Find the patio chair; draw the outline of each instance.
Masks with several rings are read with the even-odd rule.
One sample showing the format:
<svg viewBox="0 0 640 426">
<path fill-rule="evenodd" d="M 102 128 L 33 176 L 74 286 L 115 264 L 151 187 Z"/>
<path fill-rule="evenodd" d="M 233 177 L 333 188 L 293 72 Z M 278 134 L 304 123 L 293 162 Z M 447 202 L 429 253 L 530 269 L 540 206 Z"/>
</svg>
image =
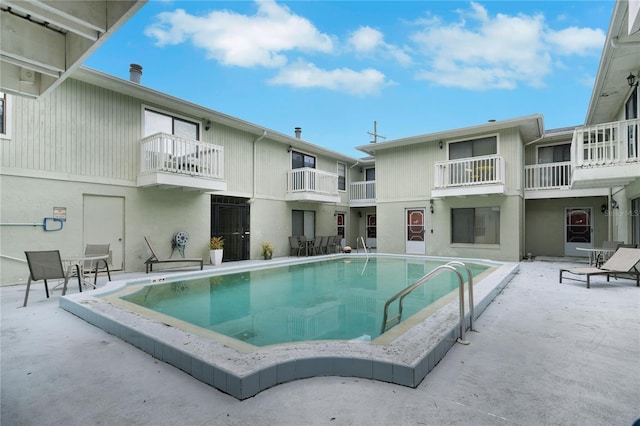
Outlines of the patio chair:
<svg viewBox="0 0 640 426">
<path fill-rule="evenodd" d="M 562 283 L 563 273 L 585 276 L 586 280 L 587 288 L 590 288 L 590 280 L 591 276 L 600 275 L 606 275 L 608 283 L 612 275 L 617 278 L 621 275 L 629 275 L 633 279 L 635 278 L 637 287 L 640 287 L 640 270 L 637 268 L 640 261 L 640 249 L 622 247 L 617 250 L 602 267 L 577 268 L 565 269 L 560 269 L 559 283 Z M 564 276 L 565 279 L 570 279 L 578 281 L 583 281 L 579 279 Z"/>
<path fill-rule="evenodd" d="M 301 243 L 298 236 L 289 236 L 290 250 L 290 255 L 294 255 L 294 252 L 299 257 L 301 252 L 304 247 Z"/>
<path fill-rule="evenodd" d="M 144 239 L 152 254 L 145 262 L 146 270 L 146 274 L 153 270 L 152 269 L 154 264 L 165 263 L 200 263 L 200 270 L 204 269 L 203 268 L 203 258 L 161 258 L 156 251 L 150 241 L 148 237 L 145 236 Z"/>
<path fill-rule="evenodd" d="M 603 241 L 602 246 L 603 249 L 613 250 L 617 250 L 620 246 L 620 245 L 624 243 L 623 241 Z M 596 267 L 600 267 L 604 263 L 610 258 L 613 252 L 602 252 L 604 253 L 599 253 L 596 259 Z"/>
<path fill-rule="evenodd" d="M 85 261 L 83 270 L 85 275 L 94 273 L 94 287 L 96 284 L 98 271 L 106 270 L 108 276 L 108 280 L 111 281 L 109 266 L 110 256 L 110 244 L 87 244 L 85 248 L 85 257 L 100 256 L 104 255 L 109 256 L 107 259 L 91 260 Z"/>
<path fill-rule="evenodd" d="M 322 238 L 324 238 L 320 236 L 316 236 L 312 246 L 313 254 L 319 255 L 317 254 L 322 254 Z"/>
<path fill-rule="evenodd" d="M 23 307 L 27 306 L 28 297 L 30 289 L 31 282 L 43 280 L 45 286 L 46 298 L 50 297 L 48 286 L 48 280 L 53 279 L 64 279 L 62 295 L 66 294 L 67 287 L 69 276 L 65 271 L 62 262 L 59 250 L 51 250 L 49 251 L 26 251 L 25 254 L 30 272 L 24 299 Z M 81 279 L 78 278 L 79 291 L 82 292 Z"/>
</svg>

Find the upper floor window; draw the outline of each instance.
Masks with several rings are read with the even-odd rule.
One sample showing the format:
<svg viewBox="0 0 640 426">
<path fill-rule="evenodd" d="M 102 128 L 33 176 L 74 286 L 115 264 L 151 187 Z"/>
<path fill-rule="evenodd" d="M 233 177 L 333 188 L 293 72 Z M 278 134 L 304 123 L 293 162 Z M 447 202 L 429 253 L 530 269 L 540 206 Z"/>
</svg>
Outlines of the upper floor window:
<svg viewBox="0 0 640 426">
<path fill-rule="evenodd" d="M 342 163 L 337 163 L 338 181 L 338 190 L 346 191 L 346 164 Z"/>
<path fill-rule="evenodd" d="M 449 159 L 452 160 L 464 158 L 492 155 L 497 154 L 497 135 L 488 137 L 452 143 L 449 144 Z"/>
<path fill-rule="evenodd" d="M 10 126 L 11 128 L 11 111 L 10 104 L 11 100 L 10 95 L 0 91 L 0 139 L 10 139 L 11 137 Z"/>
<path fill-rule="evenodd" d="M 145 109 L 144 112 L 144 137 L 149 136 L 160 132 L 191 140 L 199 140 L 199 124 L 182 118 L 176 117 L 166 113 Z"/>
<path fill-rule="evenodd" d="M 308 167 L 306 168 L 316 168 L 316 158 L 310 155 L 295 151 L 292 151 L 291 155 L 292 159 L 292 169 Z"/>
<path fill-rule="evenodd" d="M 551 163 L 566 162 L 571 160 L 571 143 L 563 144 L 548 146 L 543 146 L 538 148 L 538 164 L 546 164 Z"/>
</svg>

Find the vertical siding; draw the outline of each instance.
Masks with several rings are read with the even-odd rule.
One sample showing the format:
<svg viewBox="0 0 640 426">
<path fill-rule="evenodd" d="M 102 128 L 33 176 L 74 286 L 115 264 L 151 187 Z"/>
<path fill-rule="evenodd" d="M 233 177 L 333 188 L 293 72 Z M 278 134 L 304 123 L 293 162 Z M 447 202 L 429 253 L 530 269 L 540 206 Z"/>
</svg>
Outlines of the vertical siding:
<svg viewBox="0 0 640 426">
<path fill-rule="evenodd" d="M 140 102 L 132 98 L 74 80 L 68 79 L 50 94 L 38 100 L 14 97 L 15 130 L 10 144 L 3 144 L 2 166 L 20 169 L 26 169 L 80 176 L 112 178 L 135 181 L 138 168 L 138 141 L 141 136 L 141 125 Z"/>
</svg>

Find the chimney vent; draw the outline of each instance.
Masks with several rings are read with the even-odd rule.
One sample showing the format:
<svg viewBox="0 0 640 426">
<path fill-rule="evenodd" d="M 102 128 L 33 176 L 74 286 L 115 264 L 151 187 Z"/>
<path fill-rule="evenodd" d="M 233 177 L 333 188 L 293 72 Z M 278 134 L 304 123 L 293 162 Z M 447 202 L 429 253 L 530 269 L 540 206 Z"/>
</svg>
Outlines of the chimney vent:
<svg viewBox="0 0 640 426">
<path fill-rule="evenodd" d="M 296 138 L 300 139 L 301 138 L 301 134 L 302 130 L 301 127 L 295 127 L 295 134 Z"/>
<path fill-rule="evenodd" d="M 130 81 L 135 83 L 140 84 L 141 80 L 142 72 L 142 66 L 141 66 L 137 64 L 130 64 Z"/>
</svg>

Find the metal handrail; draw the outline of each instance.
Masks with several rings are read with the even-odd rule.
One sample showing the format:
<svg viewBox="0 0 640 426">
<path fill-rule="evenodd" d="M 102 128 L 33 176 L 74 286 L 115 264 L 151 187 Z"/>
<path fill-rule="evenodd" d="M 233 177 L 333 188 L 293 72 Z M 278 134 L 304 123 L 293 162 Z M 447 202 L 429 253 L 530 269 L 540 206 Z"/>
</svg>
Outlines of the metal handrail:
<svg viewBox="0 0 640 426">
<path fill-rule="evenodd" d="M 369 256 L 367 248 L 363 237 L 361 236 L 359 237 L 358 237 L 356 245 L 356 251 L 359 251 L 359 244 L 361 240 L 362 242 L 363 248 L 366 255 L 367 261 L 369 258 Z"/>
<path fill-rule="evenodd" d="M 471 270 L 463 262 L 457 261 L 451 261 L 446 264 L 452 266 L 458 266 L 462 267 L 467 271 L 468 279 L 468 291 L 469 303 L 470 325 L 470 331 L 476 331 L 473 327 L 474 317 L 474 309 L 473 286 L 473 276 Z"/>
<path fill-rule="evenodd" d="M 454 265 L 459 266 L 456 262 L 449 262 L 453 264 L 440 265 L 409 286 L 392 296 L 385 304 L 381 330 L 381 334 L 401 322 L 403 307 L 403 300 L 407 295 L 427 282 L 432 278 L 444 271 L 447 270 L 455 273 L 459 281 L 459 297 L 460 301 L 459 305 L 460 313 L 460 337 L 456 340 L 462 344 L 470 344 L 465 339 L 465 331 L 464 298 L 464 280 L 461 273 L 456 269 Z M 398 314 L 388 320 L 388 307 L 396 300 L 398 300 Z M 462 263 L 465 268 L 467 267 Z M 467 269 L 469 273 L 471 272 Z"/>
</svg>

